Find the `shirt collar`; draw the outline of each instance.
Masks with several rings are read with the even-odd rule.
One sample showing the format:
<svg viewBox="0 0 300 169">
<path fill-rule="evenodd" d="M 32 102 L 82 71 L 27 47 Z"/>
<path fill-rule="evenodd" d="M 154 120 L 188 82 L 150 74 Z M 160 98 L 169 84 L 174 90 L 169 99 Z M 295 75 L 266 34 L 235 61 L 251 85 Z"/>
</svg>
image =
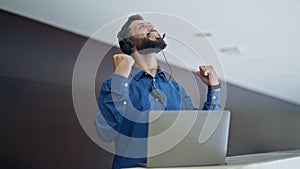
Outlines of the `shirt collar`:
<svg viewBox="0 0 300 169">
<path fill-rule="evenodd" d="M 133 66 L 130 74 L 130 77 L 133 78 L 138 81 L 142 76 L 142 75 L 146 73 L 145 71 L 141 69 L 136 66 Z M 159 65 L 158 67 L 157 74 L 156 76 L 160 75 L 158 76 L 165 81 L 168 81 L 168 79 L 167 79 L 165 74 L 163 70 Z"/>
</svg>

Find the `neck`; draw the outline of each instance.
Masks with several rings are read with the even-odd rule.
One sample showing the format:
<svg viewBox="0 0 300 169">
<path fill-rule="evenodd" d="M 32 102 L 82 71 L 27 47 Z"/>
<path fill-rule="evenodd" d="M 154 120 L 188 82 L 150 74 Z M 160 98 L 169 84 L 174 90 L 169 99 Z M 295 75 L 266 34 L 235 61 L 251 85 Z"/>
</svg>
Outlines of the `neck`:
<svg viewBox="0 0 300 169">
<path fill-rule="evenodd" d="M 136 51 L 133 55 L 133 56 L 135 60 L 135 66 L 136 66 L 148 73 L 152 75 L 153 78 L 156 75 L 157 71 L 157 65 L 158 67 L 156 55 L 155 53 L 148 54 L 146 55 L 142 55 L 137 52 Z"/>
</svg>

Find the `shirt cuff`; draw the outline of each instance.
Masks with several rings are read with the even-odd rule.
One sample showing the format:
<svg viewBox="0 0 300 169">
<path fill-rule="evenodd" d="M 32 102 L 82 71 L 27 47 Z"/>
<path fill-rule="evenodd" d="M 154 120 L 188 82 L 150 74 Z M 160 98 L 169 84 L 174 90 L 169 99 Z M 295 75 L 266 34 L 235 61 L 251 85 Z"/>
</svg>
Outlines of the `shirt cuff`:
<svg viewBox="0 0 300 169">
<path fill-rule="evenodd" d="M 210 104 L 219 105 L 220 103 L 220 90 L 218 91 L 208 90 L 207 95 L 207 103 Z"/>
<path fill-rule="evenodd" d="M 112 76 L 111 89 L 114 92 L 124 94 L 129 92 L 129 82 L 128 78 L 125 77 L 117 74 L 113 74 Z"/>
</svg>

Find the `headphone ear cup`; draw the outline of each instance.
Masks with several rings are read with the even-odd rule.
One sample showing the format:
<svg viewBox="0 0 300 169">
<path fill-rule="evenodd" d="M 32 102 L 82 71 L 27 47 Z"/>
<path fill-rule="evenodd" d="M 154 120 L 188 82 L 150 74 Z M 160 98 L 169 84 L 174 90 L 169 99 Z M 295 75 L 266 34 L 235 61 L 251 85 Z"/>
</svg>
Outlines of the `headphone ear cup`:
<svg viewBox="0 0 300 169">
<path fill-rule="evenodd" d="M 121 40 L 120 42 L 119 40 L 119 45 L 121 50 L 126 54 L 131 55 L 134 51 L 134 43 L 132 41 L 128 40 Z"/>
</svg>

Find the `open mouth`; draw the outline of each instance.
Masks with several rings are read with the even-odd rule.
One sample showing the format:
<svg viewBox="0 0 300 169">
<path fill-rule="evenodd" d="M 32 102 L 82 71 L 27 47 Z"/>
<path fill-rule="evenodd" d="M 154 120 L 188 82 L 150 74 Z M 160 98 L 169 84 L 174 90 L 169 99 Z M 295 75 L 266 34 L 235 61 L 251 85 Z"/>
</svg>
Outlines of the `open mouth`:
<svg viewBox="0 0 300 169">
<path fill-rule="evenodd" d="M 156 39 L 160 38 L 160 37 L 157 31 L 154 30 L 150 32 L 146 35 L 150 38 L 152 38 Z"/>
</svg>

